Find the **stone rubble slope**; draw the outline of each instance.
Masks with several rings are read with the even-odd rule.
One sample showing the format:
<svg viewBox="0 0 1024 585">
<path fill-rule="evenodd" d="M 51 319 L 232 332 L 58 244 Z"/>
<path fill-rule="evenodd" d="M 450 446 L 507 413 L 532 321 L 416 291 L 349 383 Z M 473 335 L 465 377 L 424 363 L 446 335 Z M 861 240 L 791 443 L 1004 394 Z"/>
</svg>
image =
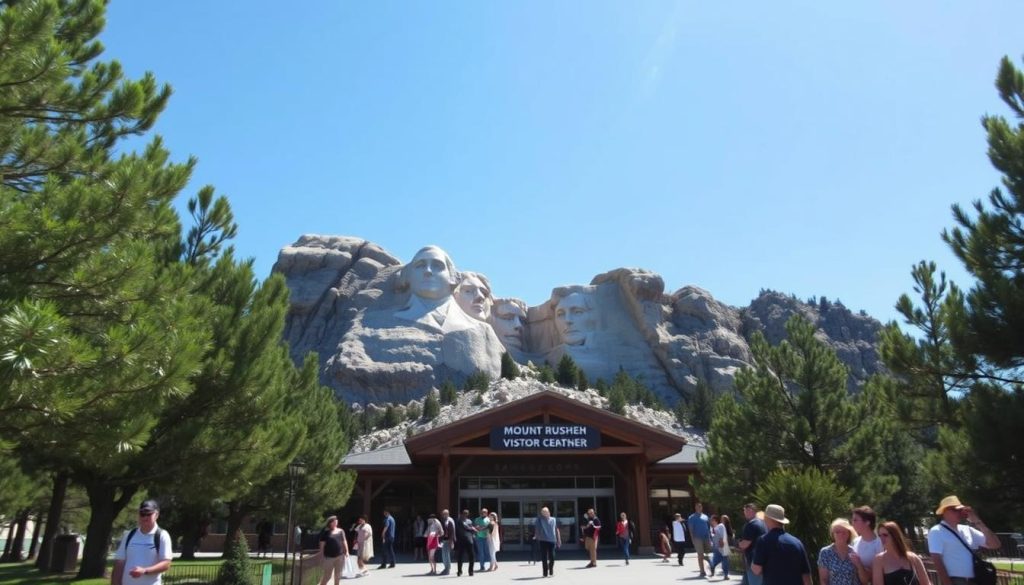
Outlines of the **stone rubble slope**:
<svg viewBox="0 0 1024 585">
<path fill-rule="evenodd" d="M 395 427 L 373 431 L 356 440 L 349 452 L 353 454 L 402 445 L 407 437 L 446 425 L 495 407 L 542 392 L 555 392 L 591 406 L 607 410 L 609 406 L 608 400 L 592 389 L 582 392 L 547 383 L 528 377 L 522 377 L 514 380 L 501 379 L 491 383 L 488 390 L 482 393 L 474 390 L 459 391 L 457 403 L 442 406 L 439 415 L 433 420 L 404 421 Z M 671 412 L 657 410 L 638 404 L 627 404 L 625 416 L 639 423 L 683 437 L 692 445 L 706 446 L 705 437 L 699 429 L 680 425 Z M 404 407 L 399 406 L 400 416 L 414 403 L 422 408 L 422 401 L 412 401 Z M 370 410 L 383 410 L 374 405 L 368 405 Z"/>
</svg>

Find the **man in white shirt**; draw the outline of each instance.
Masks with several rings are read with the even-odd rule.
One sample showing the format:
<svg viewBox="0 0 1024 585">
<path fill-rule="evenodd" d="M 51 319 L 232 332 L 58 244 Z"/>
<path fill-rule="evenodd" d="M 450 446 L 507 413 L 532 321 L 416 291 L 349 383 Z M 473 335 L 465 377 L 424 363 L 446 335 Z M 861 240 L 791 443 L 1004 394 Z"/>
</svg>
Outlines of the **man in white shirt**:
<svg viewBox="0 0 1024 585">
<path fill-rule="evenodd" d="M 685 531 L 684 529 L 685 523 L 680 513 L 676 513 L 672 525 L 672 545 L 677 554 L 678 563 L 681 567 L 683 563 L 685 540 Z"/>
<path fill-rule="evenodd" d="M 999 538 L 985 525 L 971 507 L 963 505 L 955 495 L 942 499 L 935 513 L 941 517 L 941 521 L 930 529 L 928 535 L 928 548 L 938 576 L 938 585 L 971 585 L 975 576 L 972 551 L 982 547 L 990 549 L 998 549 L 1001 545 Z M 971 526 L 960 524 L 965 519 Z"/>
<path fill-rule="evenodd" d="M 162 581 L 162 574 L 171 567 L 172 547 L 170 535 L 158 527 L 157 522 L 159 514 L 159 504 L 154 500 L 145 500 L 139 508 L 138 527 L 125 533 L 116 551 L 114 567 L 111 576 L 111 585 L 160 585 Z"/>
<path fill-rule="evenodd" d="M 873 509 L 866 505 L 855 508 L 851 511 L 851 523 L 858 536 L 852 542 L 853 553 L 850 557 L 857 571 L 859 580 L 863 585 L 870 583 L 872 576 L 872 569 L 875 556 L 883 551 L 883 545 L 875 532 L 877 517 Z"/>
</svg>

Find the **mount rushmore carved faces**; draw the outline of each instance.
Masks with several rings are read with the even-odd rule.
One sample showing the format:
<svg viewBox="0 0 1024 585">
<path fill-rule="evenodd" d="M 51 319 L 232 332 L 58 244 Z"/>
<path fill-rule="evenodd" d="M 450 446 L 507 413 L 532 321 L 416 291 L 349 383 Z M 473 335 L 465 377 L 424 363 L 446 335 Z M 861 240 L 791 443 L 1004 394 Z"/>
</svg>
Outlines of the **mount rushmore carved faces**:
<svg viewBox="0 0 1024 585">
<path fill-rule="evenodd" d="M 522 350 L 523 340 L 523 327 L 527 312 L 526 304 L 518 299 L 499 299 L 494 301 L 490 322 L 502 343 L 509 349 Z"/>
<path fill-rule="evenodd" d="M 493 302 L 493 298 L 489 281 L 484 275 L 474 272 L 462 272 L 462 279 L 455 293 L 456 302 L 468 315 L 480 321 L 486 322 L 490 316 Z"/>
<path fill-rule="evenodd" d="M 458 282 L 458 275 L 451 259 L 445 251 L 435 246 L 427 246 L 420 249 L 409 263 L 402 268 L 399 279 L 400 288 L 410 287 L 415 296 L 427 299 L 438 300 L 451 296 L 454 289 Z"/>
<path fill-rule="evenodd" d="M 559 300 L 555 308 L 555 319 L 557 332 L 561 342 L 567 345 L 584 345 L 589 332 L 593 331 L 590 314 L 592 310 L 591 302 L 587 296 L 579 292 L 572 292 Z"/>
</svg>

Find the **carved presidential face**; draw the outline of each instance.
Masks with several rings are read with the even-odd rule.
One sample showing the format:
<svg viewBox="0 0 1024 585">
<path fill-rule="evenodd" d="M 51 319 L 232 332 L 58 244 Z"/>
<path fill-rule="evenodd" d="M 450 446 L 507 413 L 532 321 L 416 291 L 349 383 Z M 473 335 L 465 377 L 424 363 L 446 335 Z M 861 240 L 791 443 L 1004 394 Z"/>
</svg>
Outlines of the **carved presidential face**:
<svg viewBox="0 0 1024 585">
<path fill-rule="evenodd" d="M 590 328 L 588 320 L 591 309 L 584 295 L 578 292 L 574 292 L 560 299 L 555 310 L 556 327 L 563 343 L 569 345 L 583 345 L 586 340 L 586 335 Z"/>
<path fill-rule="evenodd" d="M 470 316 L 480 321 L 486 321 L 490 315 L 493 301 L 489 287 L 476 274 L 467 274 L 456 290 L 455 295 L 456 302 Z"/>
<path fill-rule="evenodd" d="M 501 341 L 507 348 L 522 349 L 522 340 L 523 324 L 526 316 L 522 308 L 515 303 L 507 301 L 500 301 L 493 306 L 491 320 L 492 326 Z"/>
<path fill-rule="evenodd" d="M 452 294 L 454 279 L 445 254 L 442 250 L 432 247 L 428 247 L 417 253 L 406 268 L 408 272 L 407 279 L 413 294 L 426 299 L 441 299 Z"/>
</svg>

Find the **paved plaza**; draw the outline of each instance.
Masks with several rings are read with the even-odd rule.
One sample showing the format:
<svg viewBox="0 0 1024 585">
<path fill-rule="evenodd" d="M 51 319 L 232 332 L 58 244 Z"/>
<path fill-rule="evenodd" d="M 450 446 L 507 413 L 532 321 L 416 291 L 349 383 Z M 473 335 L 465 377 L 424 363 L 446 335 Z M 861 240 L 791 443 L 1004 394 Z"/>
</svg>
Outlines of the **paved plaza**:
<svg viewBox="0 0 1024 585">
<path fill-rule="evenodd" d="M 535 580 L 551 581 L 556 580 L 593 585 L 631 585 L 682 582 L 694 584 L 713 583 L 739 583 L 741 574 L 732 572 L 728 581 L 722 578 L 720 569 L 714 578 L 700 578 L 696 558 L 691 552 L 684 556 L 684 566 L 678 566 L 674 558 L 668 563 L 663 563 L 660 558 L 650 555 L 634 556 L 627 567 L 620 556 L 612 556 L 615 552 L 601 550 L 596 568 L 584 568 L 588 561 L 584 554 L 579 551 L 572 551 L 556 557 L 554 576 L 548 579 L 542 577 L 540 564 L 531 562 L 528 556 L 511 556 L 507 559 L 499 559 L 499 568 L 493 572 L 476 572 L 471 579 L 464 564 L 462 577 L 455 576 L 456 567 L 453 562 L 451 575 L 443 576 L 428 575 L 429 565 L 425 562 L 400 561 L 394 569 L 379 569 L 374 565 L 368 576 L 344 581 L 365 581 L 375 583 L 409 583 L 408 579 L 468 580 L 474 583 L 502 583 Z M 440 570 L 444 566 L 438 563 Z"/>
</svg>

